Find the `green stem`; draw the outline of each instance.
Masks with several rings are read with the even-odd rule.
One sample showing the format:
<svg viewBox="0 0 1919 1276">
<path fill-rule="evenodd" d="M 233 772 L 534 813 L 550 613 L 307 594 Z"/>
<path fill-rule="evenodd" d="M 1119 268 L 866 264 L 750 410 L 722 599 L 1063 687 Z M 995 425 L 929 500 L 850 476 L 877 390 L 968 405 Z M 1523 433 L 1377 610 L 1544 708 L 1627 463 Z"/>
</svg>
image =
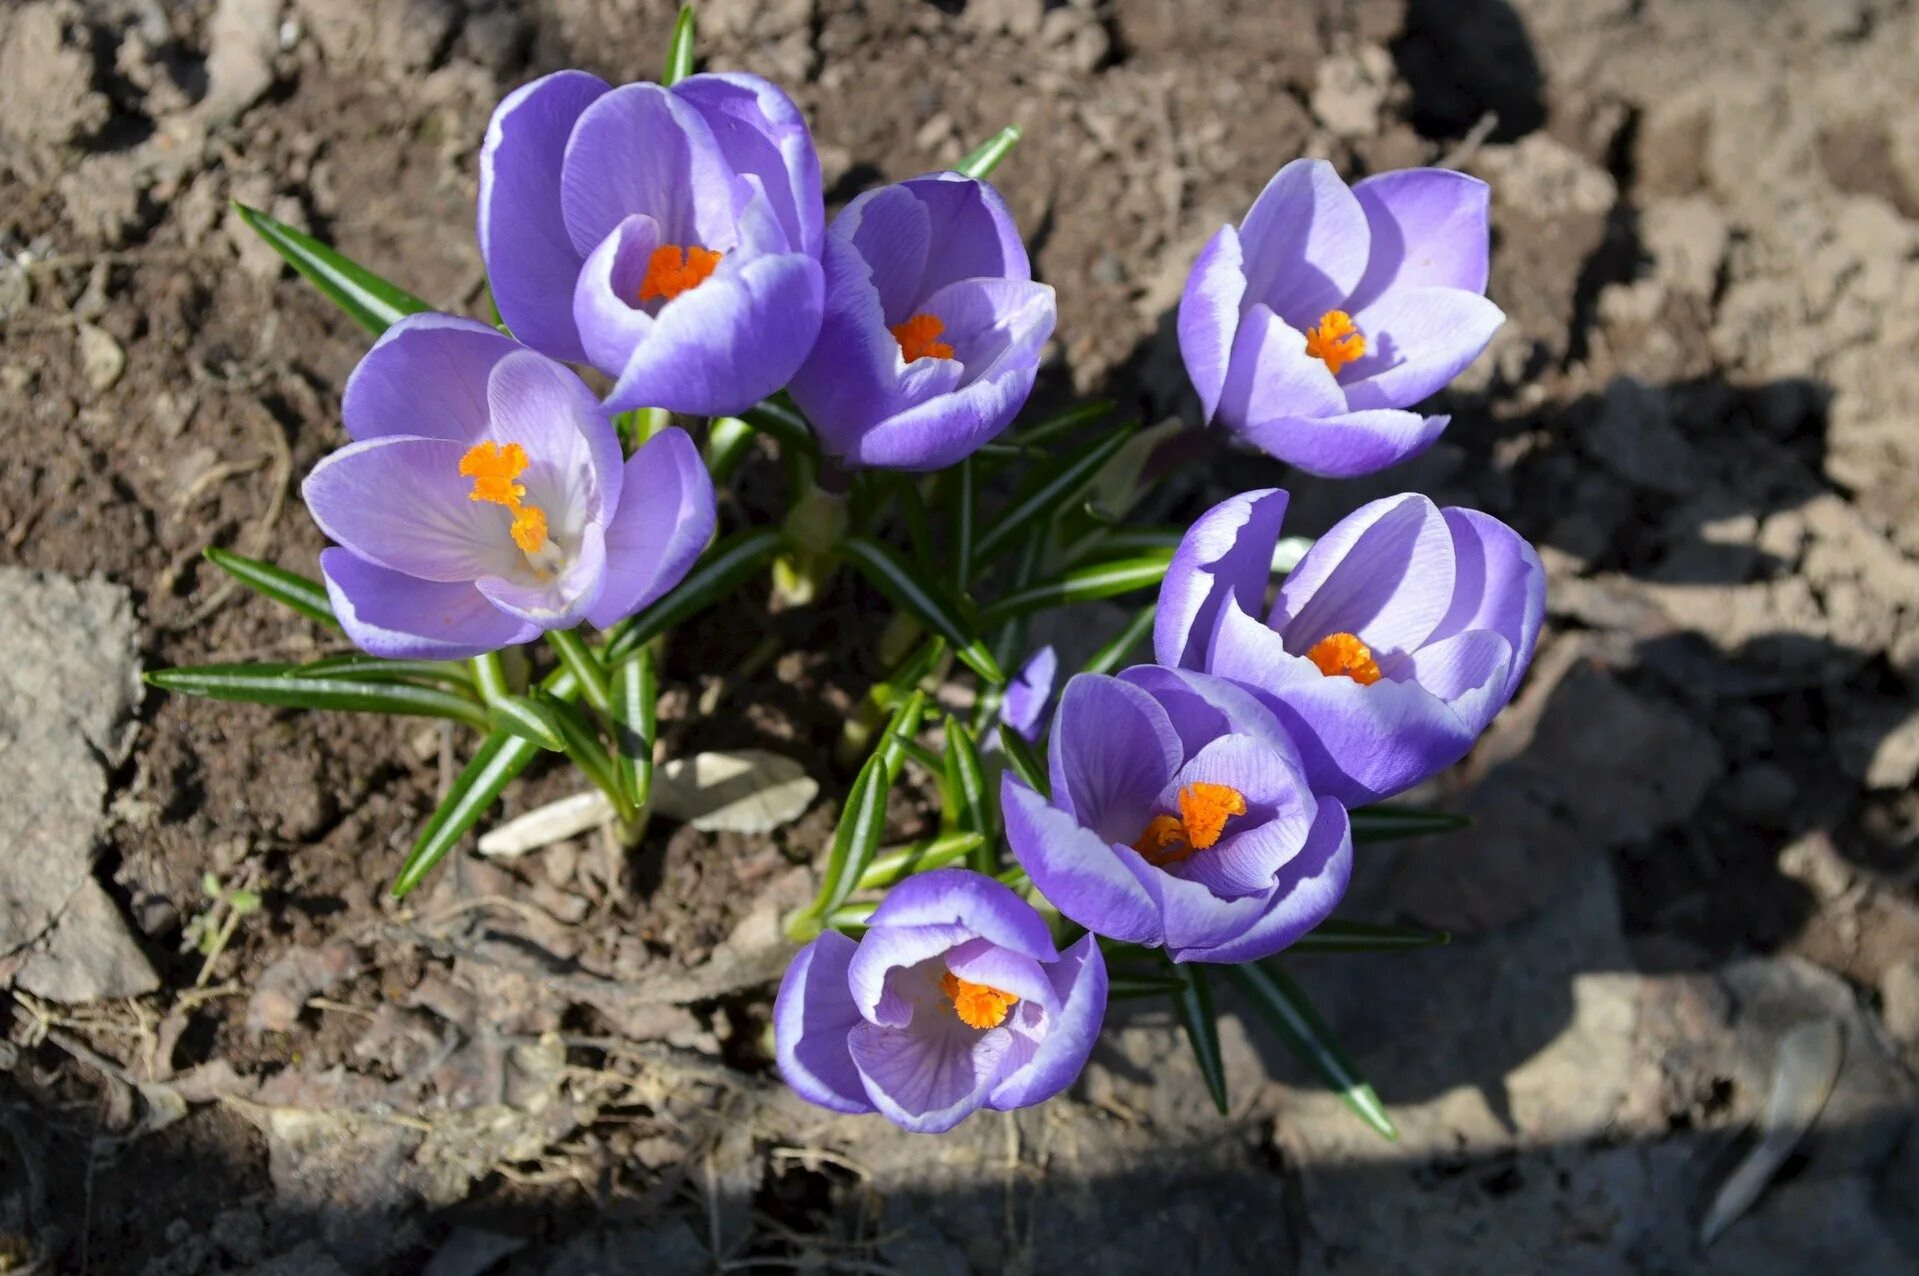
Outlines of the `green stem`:
<svg viewBox="0 0 1919 1276">
<path fill-rule="evenodd" d="M 546 639 L 566 668 L 572 672 L 582 687 L 584 697 L 594 710 L 604 715 L 610 715 L 612 710 L 611 686 L 607 671 L 576 630 L 555 630 L 547 632 Z"/>
</svg>

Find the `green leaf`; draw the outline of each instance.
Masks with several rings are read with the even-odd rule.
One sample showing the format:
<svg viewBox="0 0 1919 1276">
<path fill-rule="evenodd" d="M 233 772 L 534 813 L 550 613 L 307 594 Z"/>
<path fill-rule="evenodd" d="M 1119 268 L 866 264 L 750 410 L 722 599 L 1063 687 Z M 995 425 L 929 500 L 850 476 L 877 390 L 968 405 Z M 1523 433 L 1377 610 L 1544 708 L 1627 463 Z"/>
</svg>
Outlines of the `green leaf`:
<svg viewBox="0 0 1919 1276">
<path fill-rule="evenodd" d="M 768 399 L 740 414 L 739 419 L 755 430 L 773 439 L 784 452 L 797 451 L 817 457 L 818 445 L 804 417 L 796 411 L 775 399 Z"/>
<path fill-rule="evenodd" d="M 825 920 L 826 927 L 856 936 L 862 933 L 869 927 L 871 915 L 877 910 L 878 901 L 850 901 L 834 909 Z"/>
<path fill-rule="evenodd" d="M 636 808 L 644 808 L 650 799 L 653 774 L 653 748 L 657 735 L 658 676 L 656 663 L 650 650 L 643 648 L 635 658 L 615 669 L 613 692 L 613 716 L 622 778 Z"/>
<path fill-rule="evenodd" d="M 717 417 L 710 421 L 704 458 L 716 484 L 723 485 L 734 473 L 750 451 L 755 433 L 737 417 Z"/>
<path fill-rule="evenodd" d="M 960 160 L 953 170 L 965 176 L 984 180 L 1017 144 L 1023 135 L 1019 125 L 1010 125 L 1003 128 Z"/>
<path fill-rule="evenodd" d="M 1012 445 L 1028 450 L 1041 448 L 1111 414 L 1117 405 L 1111 400 L 1094 400 L 1075 406 L 1032 426 L 1015 431 L 1008 440 Z"/>
<path fill-rule="evenodd" d="M 926 692 L 915 689 L 893 711 L 881 740 L 878 752 L 886 766 L 889 785 L 897 780 L 914 735 L 919 731 L 927 702 Z M 932 759 L 931 764 L 936 774 L 939 765 L 937 759 Z"/>
<path fill-rule="evenodd" d="M 336 629 L 340 627 L 324 587 L 311 579 L 258 560 L 216 547 L 209 547 L 203 551 L 206 559 L 249 589 L 285 606 L 312 620 Z"/>
<path fill-rule="evenodd" d="M 1034 753 L 1031 745 L 1015 731 L 1002 729 L 999 734 L 999 744 L 1013 770 L 1036 792 L 1043 797 L 1050 796 L 1050 784 L 1045 766 Z"/>
<path fill-rule="evenodd" d="M 950 865 L 966 857 L 986 841 L 982 835 L 974 832 L 956 831 L 934 838 L 883 850 L 876 855 L 858 881 L 856 889 L 863 891 L 884 889 L 914 874 Z"/>
<path fill-rule="evenodd" d="M 776 529 L 762 527 L 736 533 L 711 546 L 679 585 L 636 616 L 613 627 L 603 654 L 603 663 L 610 667 L 632 658 L 643 645 L 732 593 L 745 579 L 767 565 L 784 545 L 783 539 Z"/>
<path fill-rule="evenodd" d="M 865 537 L 853 536 L 840 543 L 839 551 L 894 603 L 952 645 L 955 656 L 989 682 L 1002 685 L 1007 678 L 983 642 L 972 635 L 957 606 L 945 596 L 942 588 L 912 570 L 884 545 Z"/>
<path fill-rule="evenodd" d="M 1443 931 L 1428 931 L 1402 926 L 1375 924 L 1328 919 L 1289 946 L 1290 953 L 1401 951 L 1443 945 L 1451 942 L 1450 933 Z"/>
<path fill-rule="evenodd" d="M 1013 617 L 1053 607 L 1107 598 L 1158 586 L 1163 579 L 1172 556 L 1170 551 L 1158 551 L 1134 557 L 1111 560 L 1072 569 L 1058 577 L 1017 591 L 991 604 L 981 613 L 980 622 L 983 627 L 991 627 Z"/>
<path fill-rule="evenodd" d="M 488 716 L 494 730 L 504 731 L 550 752 L 563 752 L 566 746 L 564 733 L 551 704 L 536 697 L 507 694 L 491 700 L 487 706 Z"/>
<path fill-rule="evenodd" d="M 991 836 L 997 832 L 987 791 L 984 769 L 977 744 L 971 732 L 956 718 L 949 715 L 944 724 L 946 754 L 958 787 L 961 804 L 961 829 Z M 969 866 L 978 872 L 989 875 L 999 871 L 995 849 L 991 841 L 983 841 L 972 856 Z"/>
<path fill-rule="evenodd" d="M 323 658 L 297 666 L 294 672 L 297 676 L 362 680 L 408 684 L 423 681 L 465 694 L 474 693 L 472 677 L 467 668 L 456 662 L 421 660 L 393 660 L 354 653 Z"/>
<path fill-rule="evenodd" d="M 885 680 L 874 684 L 867 693 L 868 698 L 877 709 L 889 713 L 910 694 L 931 672 L 946 648 L 946 640 L 936 635 L 926 639 L 915 648 Z"/>
<path fill-rule="evenodd" d="M 602 714 L 611 715 L 611 689 L 610 676 L 598 657 L 587 645 L 577 630 L 551 630 L 546 633 L 547 644 L 555 651 L 564 667 L 569 670 L 580 685 L 586 702 Z"/>
<path fill-rule="evenodd" d="M 284 707 L 438 717 L 464 722 L 486 732 L 489 726 L 483 709 L 473 700 L 438 689 L 416 685 L 302 675 L 297 666 L 282 664 L 224 664 L 149 671 L 144 678 L 149 684 L 169 691 L 225 701 L 248 702 Z"/>
<path fill-rule="evenodd" d="M 1109 974 L 1108 989 L 1109 1000 L 1125 999 L 1161 995 L 1181 994 L 1186 988 L 1185 980 L 1176 977 L 1136 974 L 1115 974 Z"/>
<path fill-rule="evenodd" d="M 1009 546 L 1029 526 L 1037 522 L 1050 521 L 1057 513 L 1070 507 L 1081 490 L 1136 432 L 1137 425 L 1126 425 L 1105 432 L 1046 474 L 1013 501 L 1012 505 L 991 523 L 979 540 L 976 549 L 976 561 L 984 563 Z"/>
<path fill-rule="evenodd" d="M 900 474 L 894 477 L 893 486 L 913 554 L 915 567 L 931 579 L 933 561 L 929 511 L 916 474 Z"/>
<path fill-rule="evenodd" d="M 694 6 L 687 4 L 680 9 L 673 31 L 663 74 L 660 82 L 663 87 L 670 87 L 693 73 L 696 26 Z"/>
<path fill-rule="evenodd" d="M 624 778 L 614 757 L 607 748 L 593 722 L 575 705 L 542 692 L 535 692 L 552 712 L 565 754 L 586 777 L 606 794 L 621 821 L 630 822 L 638 815 L 629 798 Z"/>
<path fill-rule="evenodd" d="M 931 749 L 907 737 L 888 737 L 887 745 L 898 749 L 906 757 L 917 763 L 931 775 L 937 777 L 944 771 L 945 765 L 942 757 Z"/>
<path fill-rule="evenodd" d="M 1083 667 L 1082 673 L 1109 674 L 1124 664 L 1129 654 L 1152 634 L 1156 613 L 1156 604 L 1149 604 L 1134 615 L 1116 636 L 1097 651 Z"/>
<path fill-rule="evenodd" d="M 394 880 L 390 893 L 399 898 L 412 891 L 492 805 L 506 785 L 521 773 L 540 749 L 529 741 L 497 731 L 484 740 L 421 831 Z"/>
<path fill-rule="evenodd" d="M 1398 1132 L 1372 1086 L 1365 1081 L 1297 984 L 1273 963 L 1246 963 L 1226 967 L 1250 1006 L 1296 1056 L 1311 1066 L 1370 1127 L 1388 1140 L 1397 1140 Z"/>
<path fill-rule="evenodd" d="M 292 266 L 359 323 L 377 335 L 406 315 L 433 310 L 428 303 L 365 268 L 318 240 L 262 212 L 236 201 L 232 204 L 238 216 Z"/>
<path fill-rule="evenodd" d="M 872 864 L 884 833 L 887 801 L 892 783 L 883 751 L 877 751 L 866 761 L 848 794 L 832 842 L 821 890 L 809 912 L 816 918 L 826 918 L 848 898 Z"/>
<path fill-rule="evenodd" d="M 1218 1112 L 1223 1116 L 1230 1112 L 1223 1060 L 1220 1051 L 1217 1022 L 1207 977 L 1200 966 L 1187 964 L 1171 966 L 1181 985 L 1171 999 L 1194 1053 L 1199 1069 Z"/>
<path fill-rule="evenodd" d="M 952 577 L 956 589 L 962 592 L 969 586 L 973 576 L 975 527 L 977 508 L 977 462 L 970 455 L 959 463 L 954 472 L 952 524 L 953 528 Z"/>
<path fill-rule="evenodd" d="M 1473 821 L 1469 816 L 1427 809 L 1393 806 L 1372 806 L 1353 810 L 1350 814 L 1354 842 L 1369 843 L 1460 831 L 1472 826 Z"/>
</svg>

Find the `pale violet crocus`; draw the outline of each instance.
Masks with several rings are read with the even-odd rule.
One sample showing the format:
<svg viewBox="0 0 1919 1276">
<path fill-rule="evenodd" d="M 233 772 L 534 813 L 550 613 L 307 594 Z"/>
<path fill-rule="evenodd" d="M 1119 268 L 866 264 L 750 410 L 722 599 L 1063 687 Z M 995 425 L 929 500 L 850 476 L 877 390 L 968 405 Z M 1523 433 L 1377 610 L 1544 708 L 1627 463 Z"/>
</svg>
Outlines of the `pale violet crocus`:
<svg viewBox="0 0 1919 1276">
<path fill-rule="evenodd" d="M 1363 505 L 1318 539 L 1287 576 L 1270 608 L 1266 605 L 1271 564 L 1288 497 L 1274 488 L 1236 495 L 1204 514 L 1183 537 L 1161 586 L 1154 633 L 1156 659 L 1163 665 L 1209 672 L 1246 687 L 1274 712 L 1300 747 L 1313 788 L 1351 806 L 1388 798 L 1459 760 L 1515 692 L 1528 667 L 1544 621 L 1545 572 L 1534 548 L 1502 522 L 1476 510 L 1438 506 L 1420 494 L 1394 496 Z"/>
<path fill-rule="evenodd" d="M 1009 1110 L 1039 1103 L 1068 1087 L 1080 1073 L 1097 1036 L 1107 1001 L 1107 974 L 1095 936 L 1086 935 L 1061 953 L 1035 907 L 1003 884 L 967 869 L 947 868 L 912 876 L 890 891 L 859 941 L 829 930 L 799 950 L 782 981 L 773 1012 L 776 1059 L 783 1079 L 802 1097 L 839 1113 L 879 1113 L 910 1132 L 943 1133 L 979 1109 Z"/>
<path fill-rule="evenodd" d="M 302 494 L 315 520 L 336 546 L 323 551 L 320 564 L 335 613 L 352 642 L 374 656 L 452 660 L 481 654 L 585 621 L 604 628 L 632 614 L 682 580 L 712 533 L 716 513 L 712 483 L 691 439 L 680 429 L 666 428 L 625 461 L 613 426 L 592 393 L 573 371 L 476 321 L 421 313 L 391 326 L 357 367 L 344 392 L 343 419 L 352 443 L 322 460 L 305 481 Z"/>
<path fill-rule="evenodd" d="M 509 94 L 490 121 L 480 161 L 479 241 L 495 303 L 515 337 L 555 359 L 591 364 L 614 380 L 606 401 L 613 410 L 652 406 L 695 415 L 735 414 L 784 386 L 811 348 L 819 327 L 822 287 L 820 255 L 824 221 L 817 156 L 804 121 L 790 99 L 768 81 L 746 74 L 696 74 L 668 88 L 646 82 L 615 87 L 583 71 L 551 73 Z"/>
<path fill-rule="evenodd" d="M 1257 448 L 1316 476 L 1351 477 L 1383 469 L 1421 452 L 1440 435 L 1450 418 L 1411 410 L 1451 382 L 1486 347 L 1504 316 L 1485 296 L 1489 254 L 1488 187 L 1477 179 L 1445 170 L 1417 169 L 1381 173 L 1349 187 L 1326 161 L 1302 158 L 1286 165 L 1265 187 L 1240 225 L 1223 227 L 1201 251 L 1185 287 L 1176 320 L 1180 349 L 1207 422 L 1215 421 Z"/>
<path fill-rule="evenodd" d="M 818 343 L 788 389 L 831 455 L 848 468 L 877 467 L 913 471 L 939 470 L 962 459 L 1006 429 L 1033 389 L 1042 348 L 1055 329 L 1054 290 L 1032 280 L 1028 256 L 1010 212 L 990 184 L 946 171 L 866 192 L 853 200 L 835 219 L 824 241 L 825 307 Z"/>
</svg>

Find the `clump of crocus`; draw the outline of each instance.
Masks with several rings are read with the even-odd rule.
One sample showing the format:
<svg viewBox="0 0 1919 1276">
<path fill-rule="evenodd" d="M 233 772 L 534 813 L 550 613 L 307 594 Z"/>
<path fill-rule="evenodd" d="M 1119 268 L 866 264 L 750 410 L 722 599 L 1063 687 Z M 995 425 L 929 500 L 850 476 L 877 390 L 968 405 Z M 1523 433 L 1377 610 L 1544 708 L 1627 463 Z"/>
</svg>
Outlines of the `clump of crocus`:
<svg viewBox="0 0 1919 1276">
<path fill-rule="evenodd" d="M 1061 913 L 1101 935 L 1147 946 L 1163 946 L 1175 961 L 1241 962 L 1276 953 L 1327 917 L 1346 889 L 1353 855 L 1347 810 L 1309 789 L 1300 755 L 1275 717 L 1247 692 L 1217 677 L 1141 665 L 1114 677 L 1082 674 L 1068 682 L 1053 721 L 1049 756 L 1051 795 L 1044 798 L 1009 771 L 1001 787 L 1007 842 L 1035 885 Z"/>
<path fill-rule="evenodd" d="M 1208 671 L 1249 687 L 1274 711 L 1300 746 L 1314 787 L 1353 806 L 1393 795 L 1460 759 L 1514 692 L 1528 667 L 1543 620 L 1545 577 L 1537 552 L 1516 533 L 1491 516 L 1463 508 L 1438 508 L 1424 495 L 1406 494 L 1369 503 L 1348 516 L 1317 541 L 1287 577 L 1269 612 L 1265 604 L 1270 564 L 1288 497 L 1274 489 L 1236 495 L 1207 512 L 1186 532 L 1162 584 L 1155 629 L 1155 656 L 1163 665 Z"/>
<path fill-rule="evenodd" d="M 1348 187 L 1325 161 L 1302 159 L 1289 163 L 1269 182 L 1240 225 L 1221 228 L 1192 267 L 1178 311 L 1178 334 L 1183 357 L 1208 422 L 1216 420 L 1258 448 L 1315 475 L 1350 478 L 1395 464 L 1430 446 L 1450 419 L 1407 411 L 1449 383 L 1485 348 L 1504 316 L 1484 295 L 1489 257 L 1488 187 L 1476 179 L 1445 170 L 1419 169 L 1383 173 Z"/>
<path fill-rule="evenodd" d="M 338 546 L 322 552 L 321 563 L 333 609 L 350 638 L 365 651 L 381 657 L 451 659 L 483 654 L 583 620 L 603 627 L 629 616 L 679 582 L 704 547 L 716 519 L 713 486 L 697 450 L 683 431 L 667 428 L 624 462 L 614 428 L 591 392 L 571 370 L 473 320 L 423 313 L 391 326 L 356 369 L 344 393 L 343 420 L 352 443 L 319 462 L 302 487 L 314 519 Z"/>
<path fill-rule="evenodd" d="M 1095 938 L 1089 934 L 1061 954 L 1038 912 L 1005 885 L 963 869 L 942 869 L 913 876 L 891 890 L 858 942 L 834 930 L 822 934 L 800 950 L 783 978 L 774 1011 L 776 1052 L 781 1075 L 803 1098 L 839 1112 L 879 1112 L 911 1132 L 942 1133 L 981 1107 L 1006 1110 L 1032 1105 L 1058 1094 L 1078 1076 L 1094 1043 L 1106 1006 L 1108 976 Z"/>
<path fill-rule="evenodd" d="M 495 302 L 516 338 L 557 359 L 590 363 L 616 380 L 606 402 L 614 410 L 645 406 L 701 415 L 737 413 L 783 386 L 804 359 L 818 332 L 822 285 L 819 257 L 824 219 L 817 156 L 802 116 L 783 92 L 758 77 L 742 74 L 696 75 L 667 88 L 643 82 L 615 88 L 583 71 L 561 71 L 522 87 L 503 100 L 489 124 L 481 160 L 478 235 Z"/>
<path fill-rule="evenodd" d="M 1041 349 L 1053 331 L 1056 316 L 1053 289 L 1032 281 L 1028 257 L 1008 208 L 990 185 L 955 173 L 938 173 L 861 194 L 836 217 L 825 239 L 825 312 L 818 343 L 788 389 L 831 453 L 849 466 L 924 471 L 956 463 L 1001 432 L 1025 402 L 1035 382 Z"/>
</svg>

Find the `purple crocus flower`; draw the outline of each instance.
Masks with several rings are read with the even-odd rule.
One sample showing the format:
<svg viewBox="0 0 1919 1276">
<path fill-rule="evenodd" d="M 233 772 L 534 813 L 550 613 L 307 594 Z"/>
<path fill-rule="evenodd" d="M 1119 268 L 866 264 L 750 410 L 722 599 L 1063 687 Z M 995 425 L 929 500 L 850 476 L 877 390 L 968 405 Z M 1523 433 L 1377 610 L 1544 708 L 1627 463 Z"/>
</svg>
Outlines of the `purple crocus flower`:
<svg viewBox="0 0 1919 1276">
<path fill-rule="evenodd" d="M 929 471 L 955 463 L 1003 431 L 1028 397 L 1035 381 L 1041 349 L 1053 331 L 1056 316 L 1053 289 L 1032 281 L 1027 253 L 1009 211 L 995 190 L 984 182 L 946 171 L 866 192 L 844 207 L 829 229 L 825 246 L 825 312 L 818 343 L 788 389 L 828 449 L 847 466 Z"/>
<path fill-rule="evenodd" d="M 700 415 L 736 413 L 783 386 L 804 359 L 818 332 L 822 285 L 819 257 L 824 219 L 817 157 L 805 123 L 791 100 L 767 81 L 745 74 L 692 75 L 669 89 L 645 82 L 616 87 L 582 71 L 561 71 L 525 85 L 504 99 L 489 123 L 481 159 L 478 235 L 495 302 L 517 339 L 557 359 L 592 364 L 616 381 L 605 402 L 612 411 L 647 406 Z"/>
<path fill-rule="evenodd" d="M 1046 711 L 1051 705 L 1057 674 L 1058 656 L 1050 644 L 1038 649 L 1019 670 L 1005 690 L 999 714 L 1001 725 L 1016 732 L 1029 743 L 1037 741 L 1044 726 Z"/>
<path fill-rule="evenodd" d="M 1504 317 L 1483 295 L 1489 270 L 1488 189 L 1482 181 L 1446 170 L 1416 169 L 1384 173 L 1348 187 L 1325 160 L 1300 159 L 1286 165 L 1266 186 L 1239 227 L 1224 226 L 1202 250 L 1186 283 L 1177 320 L 1180 349 L 1209 424 L 1214 419 L 1265 452 L 1315 475 L 1353 478 L 1398 463 L 1431 445 L 1450 419 L 1405 411 L 1451 382 L 1485 347 Z"/>
<path fill-rule="evenodd" d="M 1324 920 L 1343 894 L 1351 872 L 1352 842 L 1346 809 L 1309 789 L 1299 753 L 1275 717 L 1246 691 L 1215 676 L 1141 665 L 1114 676 L 1080 674 L 1068 682 L 1055 715 L 1050 746 L 1051 798 L 1042 797 L 1009 771 L 1001 783 L 1007 841 L 1036 886 L 1060 912 L 1099 934 L 1147 946 L 1164 946 L 1175 961 L 1241 962 L 1275 953 Z"/>
<path fill-rule="evenodd" d="M 1037 911 L 1008 887 L 964 869 L 941 869 L 913 876 L 892 889 L 858 942 L 831 930 L 801 948 L 783 978 L 774 1011 L 776 1055 L 782 1076 L 801 1097 L 841 1113 L 879 1112 L 910 1132 L 944 1132 L 981 1107 L 1006 1110 L 1032 1105 L 1058 1094 L 1078 1076 L 1095 1041 L 1107 1001 L 1107 974 L 1095 937 L 1089 934 L 1061 954 Z"/>
<path fill-rule="evenodd" d="M 1272 489 L 1236 495 L 1203 515 L 1184 536 L 1162 585 L 1155 628 L 1155 656 L 1163 665 L 1204 670 L 1247 686 L 1276 713 L 1299 745 L 1314 788 L 1352 806 L 1393 795 L 1459 760 L 1516 689 L 1530 662 L 1543 620 L 1545 575 L 1537 553 L 1517 533 L 1489 515 L 1462 508 L 1439 508 L 1418 493 L 1390 497 L 1360 507 L 1318 540 L 1287 577 L 1270 612 L 1265 606 L 1270 563 L 1288 498 L 1284 490 Z"/>
<path fill-rule="evenodd" d="M 715 523 L 714 489 L 696 449 L 683 430 L 665 429 L 623 463 L 618 438 L 604 410 L 574 372 L 477 321 L 420 313 L 389 327 L 356 369 L 345 388 L 342 418 L 353 442 L 318 463 L 301 489 L 314 518 L 337 547 L 324 550 L 320 561 L 334 611 L 356 646 L 382 657 L 452 659 L 484 653 L 587 620 L 602 628 L 630 615 L 680 581 L 704 547 Z"/>
</svg>

